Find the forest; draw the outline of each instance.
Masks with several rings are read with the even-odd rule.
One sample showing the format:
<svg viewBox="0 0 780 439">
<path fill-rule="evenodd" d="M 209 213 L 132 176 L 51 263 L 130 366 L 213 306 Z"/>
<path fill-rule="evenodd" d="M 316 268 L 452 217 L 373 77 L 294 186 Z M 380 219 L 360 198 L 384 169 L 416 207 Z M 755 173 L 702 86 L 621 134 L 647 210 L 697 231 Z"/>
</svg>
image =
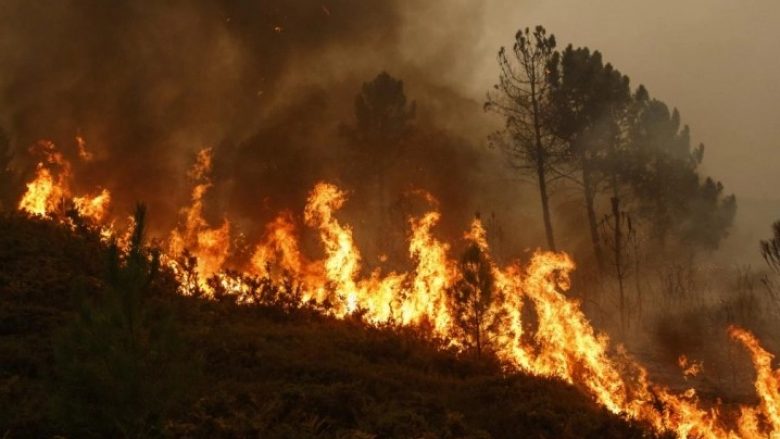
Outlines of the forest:
<svg viewBox="0 0 780 439">
<path fill-rule="evenodd" d="M 653 84 L 634 80 L 597 47 L 556 37 L 559 30 L 519 20 L 497 45 L 429 50 L 412 25 L 417 9 L 401 1 L 247 2 L 238 0 L 151 2 L 78 0 L 46 8 L 11 0 L 0 8 L 0 432 L 4 437 L 555 438 L 763 438 L 780 434 L 780 372 L 772 354 L 780 351 L 780 214 L 764 218 L 756 240 L 743 229 L 757 207 L 714 175 L 706 146 L 672 101 L 653 95 Z M 469 84 L 455 74 L 477 47 L 489 54 L 491 77 Z M 473 40 L 468 6 L 422 10 L 455 18 L 464 28 L 441 22 L 440 32 Z M 450 61 L 452 77 L 437 74 Z"/>
</svg>

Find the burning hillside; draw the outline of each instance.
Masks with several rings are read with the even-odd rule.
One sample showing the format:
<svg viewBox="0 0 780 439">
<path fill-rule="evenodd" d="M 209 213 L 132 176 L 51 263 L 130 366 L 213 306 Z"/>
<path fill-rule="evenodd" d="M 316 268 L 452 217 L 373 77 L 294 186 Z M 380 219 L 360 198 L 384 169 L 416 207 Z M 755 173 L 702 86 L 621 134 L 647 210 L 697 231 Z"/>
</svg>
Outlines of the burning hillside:
<svg viewBox="0 0 780 439">
<path fill-rule="evenodd" d="M 557 378 L 576 386 L 612 413 L 649 424 L 658 432 L 673 432 L 681 438 L 765 437 L 780 434 L 780 371 L 772 368 L 772 356 L 750 332 L 738 327 L 722 328 L 749 353 L 756 371 L 755 387 L 760 403 L 737 407 L 699 398 L 693 388 L 680 393 L 649 379 L 647 371 L 620 346 L 612 346 L 608 337 L 592 328 L 578 301 L 566 296 L 575 264 L 567 254 L 537 251 L 528 264 L 513 263 L 501 268 L 491 259 L 484 226 L 477 217 L 463 237 L 468 249 L 460 260 L 452 258 L 449 244 L 435 238 L 435 227 L 441 216 L 434 196 L 419 191 L 430 210 L 418 217 L 408 218 L 408 258 L 415 267 L 407 272 L 383 272 L 378 268 L 364 275 L 360 251 L 355 244 L 352 227 L 338 220 L 338 211 L 348 200 L 349 192 L 329 183 L 319 182 L 310 191 L 303 213 L 304 224 L 317 232 L 325 257 L 314 261 L 302 252 L 294 214 L 285 211 L 265 227 L 265 234 L 243 266 L 229 266 L 232 247 L 230 219 L 224 218 L 221 225 L 211 225 L 203 216 L 204 196 L 210 187 L 211 149 L 200 151 L 188 177 L 193 184 L 191 205 L 181 210 L 179 224 L 160 247 L 165 250 L 159 259 L 175 273 L 181 295 L 231 299 L 240 304 L 272 304 L 280 300 L 296 307 L 308 306 L 320 313 L 340 319 L 358 316 L 366 325 L 425 328 L 428 336 L 455 350 L 495 355 L 507 371 L 522 371 L 536 376 Z M 70 165 L 51 142 L 38 142 L 43 157 L 17 207 L 28 214 L 76 226 L 85 222 L 98 229 L 105 242 L 118 243 L 130 252 L 125 234 L 132 233 L 133 223 L 120 233 L 106 214 L 111 197 L 106 190 L 92 198 L 73 194 Z M 682 373 L 691 373 L 686 365 Z"/>
<path fill-rule="evenodd" d="M 506 0 L 483 2 L 325 0 L 174 0 L 166 2 L 72 0 L 44 7 L 25 0 L 6 0 L 0 11 L 0 243 L 0 336 L 0 353 L 15 359 L 0 367 L 0 401 L 13 401 L 29 390 L 36 405 L 29 426 L 45 426 L 45 435 L 138 436 L 254 436 L 404 437 L 561 436 L 720 438 L 780 437 L 780 373 L 772 353 L 780 350 L 780 221 L 766 242 L 739 227 L 736 188 L 745 194 L 745 184 L 718 180 L 733 175 L 718 165 L 732 115 L 701 124 L 711 114 L 698 106 L 710 89 L 684 93 L 684 69 L 700 63 L 645 55 L 602 26 L 623 26 L 605 19 L 565 45 L 543 26 L 506 22 L 520 6 Z M 494 405 L 504 431 L 463 400 L 515 401 L 513 379 L 537 387 L 540 393 L 512 413 Z M 317 366 L 316 344 L 300 340 L 318 337 L 308 324 L 335 335 L 354 329 L 346 341 L 330 340 L 334 361 Z M 182 381 L 198 374 L 202 367 L 223 395 L 187 396 Z M 563 421 L 577 409 L 552 401 L 561 389 L 576 389 L 589 416 Z M 471 386 L 485 374 L 500 383 L 488 393 L 441 391 L 453 382 Z M 572 39 L 581 23 L 569 20 L 595 5 L 568 5 L 558 33 Z M 374 402 L 394 387 L 405 389 L 400 412 Z M 293 344 L 253 341 L 251 316 L 262 315 L 264 335 Z M 260 362 L 267 355 L 299 367 L 301 378 Z M 414 372 L 392 370 L 393 378 L 384 377 L 385 357 L 412 363 Z M 205 328 L 222 318 L 234 341 Z M 687 33 L 666 46 L 676 49 L 702 36 Z M 326 394 L 297 387 L 299 380 L 328 387 Z M 4 425 L 28 426 L 0 413 L 0 436 Z M 753 200 L 769 216 L 773 203 Z M 348 383 L 347 375 L 367 378 L 362 384 Z M 358 374 L 349 360 L 359 350 Z M 423 382 L 420 397 L 407 393 Z"/>
</svg>

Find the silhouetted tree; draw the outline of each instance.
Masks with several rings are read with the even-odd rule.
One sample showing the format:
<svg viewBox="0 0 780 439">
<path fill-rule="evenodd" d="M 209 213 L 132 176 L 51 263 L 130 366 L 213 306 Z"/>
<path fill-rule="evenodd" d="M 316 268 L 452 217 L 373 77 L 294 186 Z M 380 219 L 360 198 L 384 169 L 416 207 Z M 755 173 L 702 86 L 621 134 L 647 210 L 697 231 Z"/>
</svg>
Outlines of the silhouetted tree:
<svg viewBox="0 0 780 439">
<path fill-rule="evenodd" d="M 760 241 L 761 254 L 771 269 L 777 272 L 780 272 L 780 221 L 776 221 L 772 226 L 773 235 L 771 239 Z"/>
<path fill-rule="evenodd" d="M 490 261 L 484 251 L 476 244 L 471 244 L 462 255 L 460 262 L 460 268 L 461 278 L 451 290 L 451 301 L 454 311 L 455 324 L 461 333 L 461 337 L 467 347 L 472 348 L 479 357 L 490 342 L 490 335 L 500 323 L 502 316 L 492 311 L 491 306 L 494 302 L 500 300 L 499 293 L 494 287 L 494 278 Z"/>
<path fill-rule="evenodd" d="M 627 326 L 626 314 L 627 314 L 624 282 L 629 272 L 631 253 L 636 250 L 636 235 L 631 217 L 628 212 L 622 210 L 620 204 L 620 197 L 611 197 L 611 213 L 605 216 L 601 222 L 601 232 L 605 246 L 611 252 L 614 273 L 618 283 L 620 323 L 621 330 L 625 330 Z"/>
<path fill-rule="evenodd" d="M 631 95 L 629 87 L 629 79 L 613 68 L 609 63 L 604 64 L 600 53 L 586 48 L 574 48 L 570 45 L 561 53 L 555 52 L 547 66 L 547 78 L 552 109 L 553 129 L 556 135 L 564 141 L 563 159 L 575 182 L 582 188 L 591 239 L 597 262 L 600 268 L 604 268 L 604 257 L 599 238 L 596 205 L 597 196 L 603 190 L 611 186 L 613 198 L 619 197 L 619 170 L 625 146 L 623 132 Z"/>
<path fill-rule="evenodd" d="M 736 200 L 733 195 L 724 196 L 722 184 L 708 177 L 702 181 L 697 169 L 703 158 L 704 146 L 691 147 L 689 127 L 682 126 L 678 110 L 669 111 L 665 103 L 650 98 L 646 90 L 640 86 L 635 96 L 636 118 L 628 133 L 632 147 L 631 156 L 626 162 L 625 180 L 632 190 L 637 211 L 651 226 L 653 234 L 661 245 L 671 236 L 687 244 L 692 248 L 714 249 L 726 235 L 736 213 Z"/>
<path fill-rule="evenodd" d="M 732 196 L 724 196 L 722 184 L 698 175 L 697 168 L 702 159 L 704 147 L 691 148 L 689 129 L 680 125 L 680 114 L 675 110 L 670 112 L 664 103 L 650 98 L 645 88 L 640 86 L 633 95 L 630 90 L 629 78 L 602 60 L 600 52 L 568 46 L 562 53 L 554 52 L 547 69 L 553 130 L 564 142 L 562 159 L 576 183 L 582 187 L 594 251 L 600 267 L 604 268 L 604 255 L 599 240 L 596 218 L 599 194 L 606 191 L 627 211 L 636 210 L 639 217 L 652 227 L 653 234 L 663 243 L 669 234 L 694 249 L 714 249 L 727 233 L 736 211 L 736 199 Z"/>
<path fill-rule="evenodd" d="M 188 385 L 194 369 L 193 364 L 185 364 L 182 345 L 175 329 L 171 314 L 150 297 L 153 283 L 159 271 L 159 257 L 156 251 L 147 251 L 142 246 L 145 223 L 145 208 L 139 205 L 135 214 L 135 227 L 129 251 L 123 255 L 114 244 L 109 250 L 102 294 L 92 299 L 85 298 L 78 315 L 55 342 L 55 380 L 58 391 L 53 400 L 54 416 L 74 435 L 88 434 L 102 436 L 144 437 L 157 434 L 166 413 Z"/>
<path fill-rule="evenodd" d="M 494 91 L 488 94 L 488 98 L 485 108 L 503 115 L 506 120 L 505 130 L 492 136 L 494 141 L 504 153 L 510 165 L 514 168 L 535 175 L 540 194 L 543 218 L 548 247 L 551 251 L 556 249 L 550 210 L 548 187 L 552 167 L 556 159 L 557 138 L 551 133 L 548 122 L 550 118 L 549 87 L 545 71 L 553 55 L 556 44 L 554 35 L 547 35 L 543 26 L 537 26 L 532 33 L 528 27 L 516 33 L 511 57 L 503 46 L 498 55 L 500 70 L 499 83 L 494 86 Z"/>
<path fill-rule="evenodd" d="M 410 123 L 415 117 L 415 102 L 407 102 L 402 81 L 394 78 L 384 71 L 370 82 L 364 83 L 355 100 L 355 110 L 356 124 L 352 133 L 356 138 L 366 149 L 391 148 L 398 143 L 408 132 Z"/>
<path fill-rule="evenodd" d="M 342 134 L 350 141 L 355 157 L 356 167 L 354 171 L 358 179 L 364 184 L 366 180 L 373 181 L 374 187 L 373 198 L 377 207 L 377 217 L 372 223 L 376 228 L 374 233 L 378 249 L 387 252 L 387 226 L 388 210 L 386 179 L 389 169 L 396 164 L 404 151 L 405 141 L 411 130 L 416 110 L 415 102 L 408 102 L 404 89 L 404 83 L 385 72 L 380 72 L 372 81 L 364 83 L 355 100 L 354 106 L 355 124 L 341 126 Z"/>
</svg>

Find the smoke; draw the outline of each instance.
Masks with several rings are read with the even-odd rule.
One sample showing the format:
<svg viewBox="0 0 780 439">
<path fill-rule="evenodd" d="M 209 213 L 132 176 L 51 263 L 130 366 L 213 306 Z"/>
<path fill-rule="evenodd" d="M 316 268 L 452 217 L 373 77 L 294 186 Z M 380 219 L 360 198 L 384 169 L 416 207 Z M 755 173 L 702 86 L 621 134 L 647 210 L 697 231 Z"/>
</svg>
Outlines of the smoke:
<svg viewBox="0 0 780 439">
<path fill-rule="evenodd" d="M 391 225 L 402 236 L 408 228 L 405 215 L 418 213 L 423 207 L 407 208 L 416 189 L 424 189 L 439 198 L 445 217 L 440 232 L 457 240 L 476 211 L 506 223 L 516 216 L 523 196 L 518 190 L 496 190 L 508 187 L 503 165 L 486 147 L 485 135 L 496 127 L 496 121 L 483 113 L 481 97 L 461 90 L 475 72 L 472 61 L 485 46 L 479 39 L 484 7 L 457 2 L 432 1 L 423 6 L 406 0 L 371 2 L 356 0 L 243 2 L 238 0 L 194 1 L 69 0 L 46 6 L 22 0 L 9 0 L 0 7 L 0 126 L 9 133 L 16 152 L 14 166 L 28 179 L 35 161 L 25 150 L 40 138 L 52 139 L 69 157 L 76 157 L 77 135 L 82 137 L 95 160 L 74 165 L 78 190 L 110 189 L 114 214 L 123 217 L 138 200 L 149 204 L 153 229 L 162 236 L 176 224 L 178 209 L 190 201 L 186 171 L 200 148 L 214 147 L 214 185 L 206 197 L 207 215 L 216 224 L 226 215 L 252 240 L 279 210 L 301 211 L 307 191 L 322 178 L 354 189 L 345 214 L 357 227 L 377 222 L 379 212 L 365 209 L 375 203 L 354 170 L 363 167 L 339 133 L 339 126 L 353 122 L 353 100 L 362 85 L 383 70 L 404 81 L 407 98 L 417 102 L 416 134 L 409 140 L 404 159 L 386 171 Z M 383 251 L 369 227 L 357 234 L 359 243 L 376 257 Z M 524 233 L 519 248 L 527 248 L 534 234 Z"/>
</svg>

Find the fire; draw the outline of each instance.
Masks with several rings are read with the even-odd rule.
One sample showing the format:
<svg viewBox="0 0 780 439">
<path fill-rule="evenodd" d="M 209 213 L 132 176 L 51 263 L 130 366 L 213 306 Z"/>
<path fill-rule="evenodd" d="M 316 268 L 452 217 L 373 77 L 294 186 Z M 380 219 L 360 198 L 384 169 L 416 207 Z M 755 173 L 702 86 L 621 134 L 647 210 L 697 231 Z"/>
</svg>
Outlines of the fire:
<svg viewBox="0 0 780 439">
<path fill-rule="evenodd" d="M 111 198 L 109 190 L 103 189 L 100 194 L 93 197 L 85 196 L 72 198 L 73 203 L 80 216 L 87 218 L 97 223 L 102 221 L 106 217 Z"/>
<path fill-rule="evenodd" d="M 86 144 L 86 140 L 81 136 L 77 135 L 75 139 L 76 140 L 77 148 L 78 155 L 80 159 L 86 162 L 91 161 L 94 157 L 92 153 L 87 150 Z"/>
<path fill-rule="evenodd" d="M 322 288 L 317 299 L 321 301 L 324 297 L 336 306 L 335 313 L 339 315 L 355 311 L 358 305 L 358 288 L 354 279 L 360 268 L 361 257 L 354 244 L 350 228 L 342 226 L 333 216 L 333 211 L 339 209 L 345 201 L 347 194 L 340 190 L 336 186 L 324 183 L 318 183 L 312 191 L 304 213 L 304 217 L 307 224 L 318 229 L 324 246 L 327 257 L 324 264 L 325 275 L 332 288 Z"/>
<path fill-rule="evenodd" d="M 269 278 L 279 282 L 285 274 L 297 277 L 303 276 L 304 262 L 297 243 L 296 229 L 291 212 L 287 211 L 277 216 L 273 221 L 266 226 L 266 236 L 263 242 L 257 245 L 251 260 L 250 272 L 261 278 Z"/>
<path fill-rule="evenodd" d="M 771 437 L 780 437 L 780 369 L 772 369 L 772 361 L 775 356 L 762 348 L 754 335 L 743 329 L 732 325 L 729 329 L 730 336 L 744 345 L 750 353 L 756 373 L 755 387 L 760 399 L 760 404 L 758 408 L 744 408 L 740 420 L 741 431 L 749 432 L 755 436 L 760 437 L 757 431 L 759 415 L 764 419 L 771 431 Z"/>
<path fill-rule="evenodd" d="M 678 359 L 678 364 L 683 372 L 683 376 L 686 378 L 690 376 L 694 377 L 703 371 L 703 366 L 701 362 L 692 361 L 688 359 L 686 355 L 682 354 Z"/>
<path fill-rule="evenodd" d="M 196 162 L 188 174 L 196 183 L 192 191 L 191 205 L 181 211 L 183 220 L 176 229 L 172 231 L 169 241 L 169 250 L 171 264 L 175 271 L 180 272 L 181 268 L 177 261 L 187 249 L 196 259 L 197 286 L 206 293 L 212 292 L 207 280 L 220 271 L 229 254 L 230 248 L 230 223 L 226 218 L 220 227 L 211 228 L 203 217 L 203 198 L 211 184 L 209 177 L 212 164 L 211 149 L 203 149 L 198 153 Z M 189 294 L 193 293 L 189 287 L 183 291 Z"/>
<path fill-rule="evenodd" d="M 31 182 L 26 184 L 27 190 L 23 196 L 19 204 L 19 209 L 32 215 L 45 216 L 46 214 L 55 210 L 63 196 L 63 191 L 55 182 L 53 177 L 48 169 L 46 169 L 41 162 L 38 166 L 35 179 Z"/>
<path fill-rule="evenodd" d="M 71 188 L 71 181 L 73 177 L 70 163 L 51 141 L 43 140 L 30 147 L 30 153 L 44 157 L 37 165 L 35 177 L 32 181 L 26 184 L 26 191 L 19 202 L 18 209 L 31 215 L 40 216 L 53 215 L 64 212 L 67 207 L 72 207 L 82 217 L 95 223 L 100 223 L 105 219 L 111 199 L 110 192 L 104 188 L 97 196 L 73 196 Z M 82 137 L 76 137 L 79 148 L 79 154 L 84 160 L 91 159 L 91 155 L 87 156 Z"/>
<path fill-rule="evenodd" d="M 264 299 L 253 294 L 253 280 L 261 279 L 281 291 L 300 306 L 312 305 L 322 312 L 337 318 L 359 315 L 367 324 L 426 327 L 433 337 L 456 349 L 469 348 L 458 337 L 458 318 L 452 292 L 465 280 L 464 265 L 450 256 L 450 245 L 433 236 L 441 216 L 432 195 L 420 192 L 433 209 L 408 221 L 408 257 L 414 269 L 400 273 L 366 272 L 350 226 L 337 219 L 337 211 L 347 202 L 349 193 L 330 183 L 320 182 L 311 191 L 303 211 L 303 222 L 318 233 L 324 254 L 323 260 L 310 260 L 301 253 L 294 214 L 283 212 L 266 226 L 264 236 L 256 246 L 243 273 L 228 272 L 225 266 L 231 251 L 231 227 L 227 218 L 215 228 L 204 217 L 204 197 L 211 186 L 212 150 L 203 149 L 188 174 L 193 184 L 190 205 L 182 210 L 179 225 L 170 233 L 164 260 L 180 280 L 182 294 L 191 294 L 198 289 L 213 297 L 217 287 L 244 304 Z M 494 323 L 483 329 L 489 348 L 509 370 L 559 379 L 580 388 L 607 409 L 626 418 L 644 422 L 661 432 L 672 432 L 682 438 L 780 437 L 780 369 L 772 369 L 773 355 L 762 348 L 754 335 L 743 329 L 731 326 L 728 334 L 747 348 L 756 371 L 755 388 L 761 403 L 732 409 L 700 401 L 693 388 L 679 393 L 651 381 L 646 370 L 628 355 L 623 346 L 612 346 L 610 340 L 591 325 L 578 301 L 567 295 L 575 263 L 567 254 L 537 251 L 526 266 L 516 261 L 502 268 L 490 258 L 487 233 L 479 219 L 474 220 L 464 238 L 478 253 L 488 272 L 494 299 L 482 310 L 486 319 Z M 67 177 L 70 168 L 52 146 L 43 145 L 49 157 L 39 164 L 35 179 L 29 183 L 18 208 L 31 214 L 44 215 L 53 211 L 62 199 L 70 198 L 81 215 L 97 222 L 106 222 L 110 194 L 105 190 L 95 197 L 71 197 Z M 686 377 L 699 373 L 702 365 L 681 356 L 679 362 Z M 525 319 L 523 310 L 535 313 L 533 328 Z"/>
<path fill-rule="evenodd" d="M 449 260 L 447 254 L 449 246 L 440 242 L 431 236 L 431 230 L 439 220 L 440 216 L 438 212 L 430 212 L 418 219 L 411 219 L 410 223 L 412 230 L 409 248 L 409 254 L 416 263 L 416 269 L 413 276 L 411 291 L 401 309 L 401 323 L 406 324 L 419 323 L 426 320 L 432 323 L 435 331 L 438 335 L 446 334 L 450 324 L 450 317 L 447 311 L 447 299 L 445 294 L 447 287 L 453 284 L 455 265 Z"/>
</svg>

